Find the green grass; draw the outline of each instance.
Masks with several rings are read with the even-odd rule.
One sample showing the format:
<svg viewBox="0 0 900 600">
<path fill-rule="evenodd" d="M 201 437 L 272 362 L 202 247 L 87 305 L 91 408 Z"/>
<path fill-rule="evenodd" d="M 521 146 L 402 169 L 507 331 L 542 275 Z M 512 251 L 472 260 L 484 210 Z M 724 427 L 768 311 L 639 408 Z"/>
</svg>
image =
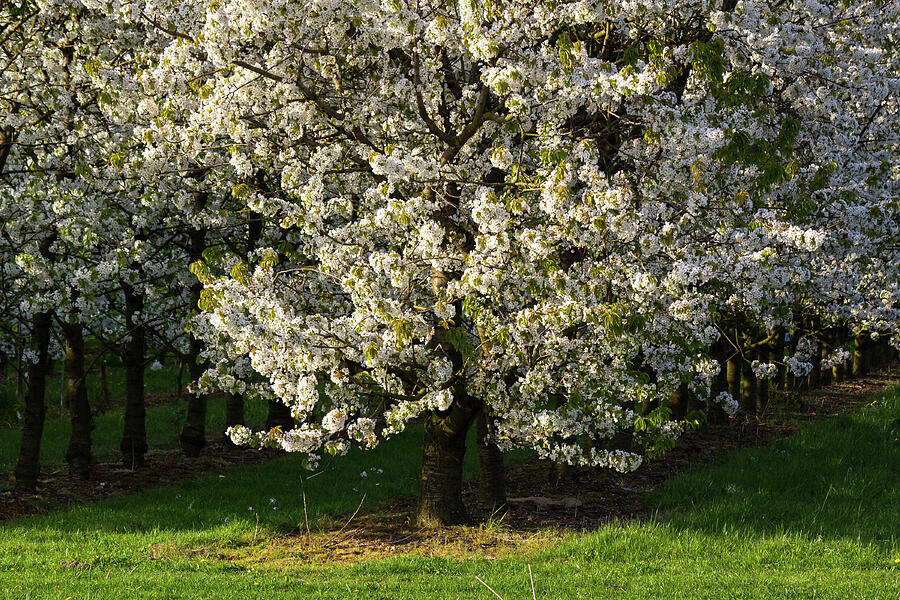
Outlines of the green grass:
<svg viewBox="0 0 900 600">
<path fill-rule="evenodd" d="M 147 407 L 147 438 L 150 449 L 175 447 L 185 419 L 186 409 L 186 393 L 181 401 Z M 67 414 L 60 416 L 57 404 L 50 401 L 42 437 L 41 452 L 41 467 L 58 467 L 64 463 L 71 427 Z M 92 441 L 94 457 L 100 461 L 113 460 L 120 456 L 119 447 L 122 435 L 124 410 L 119 408 L 96 414 L 93 420 Z M 0 424 L 0 473 L 13 471 L 16 462 L 21 438 L 20 425 L 8 422 Z M 173 393 L 177 367 L 167 366 L 158 371 L 146 370 L 145 390 L 149 394 Z M 223 398 L 213 398 L 208 402 L 207 421 L 207 434 L 210 438 L 225 432 L 225 407 Z M 113 406 L 122 406 L 124 392 L 124 374 L 122 368 L 109 368 L 108 379 Z M 263 401 L 251 401 L 245 403 L 246 425 L 260 428 L 265 422 L 267 407 Z M 92 406 L 96 406 L 99 396 L 99 376 L 93 375 L 88 377 L 89 396 Z M 47 398 L 58 402 L 58 383 L 54 378 L 48 386 Z M 14 396 L 15 382 L 0 383 L 0 394 L 6 393 L 8 397 Z"/>
<path fill-rule="evenodd" d="M 735 452 L 714 466 L 679 476 L 648 499 L 660 509 L 656 519 L 611 524 L 592 532 L 564 535 L 560 542 L 495 560 L 405 556 L 350 565 L 306 564 L 285 552 L 272 556 L 275 536 L 304 522 L 298 460 L 289 456 L 260 466 L 235 468 L 170 487 L 75 508 L 67 512 L 14 521 L 0 529 L 0 599 L 11 598 L 416 598 L 497 598 L 475 579 L 479 576 L 507 600 L 532 598 L 527 567 L 532 568 L 538 598 L 619 598 L 900 599 L 900 442 L 892 426 L 900 416 L 900 387 L 877 396 L 866 410 L 808 425 L 798 435 L 765 448 Z M 354 452 L 329 464 L 322 474 L 305 482 L 312 526 L 347 516 L 367 493 L 366 504 L 414 492 L 421 432 L 411 431 L 370 453 Z M 191 551 L 200 548 L 230 550 L 233 561 L 203 558 Z"/>
</svg>

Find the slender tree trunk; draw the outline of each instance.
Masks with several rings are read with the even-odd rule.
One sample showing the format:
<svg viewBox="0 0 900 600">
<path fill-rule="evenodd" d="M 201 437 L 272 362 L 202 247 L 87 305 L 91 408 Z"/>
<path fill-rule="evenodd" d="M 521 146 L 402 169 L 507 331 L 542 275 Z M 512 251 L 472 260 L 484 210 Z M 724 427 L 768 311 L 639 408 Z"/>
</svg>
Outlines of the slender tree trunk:
<svg viewBox="0 0 900 600">
<path fill-rule="evenodd" d="M 199 456 L 206 444 L 205 432 L 206 420 L 207 398 L 206 394 L 194 393 L 188 395 L 188 404 L 186 421 L 180 436 L 180 444 L 182 451 L 186 456 L 193 457 Z M 200 355 L 203 349 L 203 343 L 192 336 L 188 359 L 188 369 L 192 381 L 197 382 L 205 371 L 206 363 L 201 361 Z M 191 231 L 190 236 L 189 258 L 192 263 L 202 259 L 206 244 L 206 228 L 199 228 Z M 204 285 L 200 281 L 196 281 L 191 285 L 190 308 L 192 312 L 198 309 L 198 305 Z M 194 210 L 198 213 L 202 211 L 207 201 L 207 194 L 203 192 L 194 192 Z"/>
<path fill-rule="evenodd" d="M 677 388 L 669 398 L 668 405 L 671 411 L 671 416 L 672 420 L 679 420 L 684 419 L 687 415 L 689 410 L 690 394 L 687 383 L 683 383 Z"/>
<path fill-rule="evenodd" d="M 19 322 L 17 326 L 18 332 L 16 343 L 16 398 L 18 403 L 24 402 L 25 397 L 25 381 L 23 361 L 23 342 L 21 333 L 21 322 Z"/>
<path fill-rule="evenodd" d="M 855 335 L 854 340 L 854 349 L 852 357 L 852 376 L 857 377 L 862 376 L 866 374 L 868 370 L 867 365 L 867 354 L 869 343 L 868 336 L 868 332 L 863 331 Z"/>
<path fill-rule="evenodd" d="M 728 391 L 729 387 L 727 376 L 727 366 L 729 362 L 730 349 L 730 345 L 728 341 L 720 338 L 713 345 L 711 349 L 711 353 L 717 360 L 720 366 L 719 372 L 712 381 L 710 395 L 706 405 L 707 419 L 707 423 L 712 424 L 722 424 L 727 422 L 727 415 L 720 404 L 714 401 L 722 391 Z"/>
<path fill-rule="evenodd" d="M 479 468 L 478 491 L 479 504 L 482 509 L 490 514 L 506 507 L 506 492 L 505 469 L 503 454 L 499 447 L 494 440 L 494 427 L 485 407 L 479 412 L 476 423 L 477 429 L 478 460 Z"/>
<path fill-rule="evenodd" d="M 205 431 L 206 424 L 207 396 L 201 393 L 188 393 L 188 407 L 186 421 L 180 437 L 180 445 L 183 453 L 189 457 L 198 457 L 201 453 L 206 444 Z M 190 361 L 188 365 L 189 374 L 192 381 L 198 381 L 204 372 L 206 367 L 205 363 L 198 363 L 202 342 L 193 338 L 190 343 Z"/>
<path fill-rule="evenodd" d="M 785 362 L 785 332 L 783 328 L 775 328 L 775 337 L 770 358 L 770 361 L 778 365 L 778 370 L 774 379 L 771 379 L 770 391 L 781 390 L 785 389 L 785 384 L 787 368 Z"/>
<path fill-rule="evenodd" d="M 111 409 L 111 402 L 108 382 L 106 358 L 103 356 L 100 361 L 101 392 L 103 405 L 102 407 L 105 412 Z"/>
<path fill-rule="evenodd" d="M 770 380 L 765 378 L 755 378 L 756 386 L 757 406 L 756 410 L 757 414 L 763 413 L 769 405 L 769 386 Z M 761 363 L 768 363 L 771 350 L 768 343 L 758 347 L 755 353 L 756 359 Z"/>
<path fill-rule="evenodd" d="M 741 389 L 740 385 L 741 377 L 741 363 L 744 362 L 736 351 L 732 351 L 728 357 L 726 363 L 726 373 L 727 391 L 735 400 L 739 400 L 741 396 Z"/>
<path fill-rule="evenodd" d="M 92 458 L 91 435 L 91 415 L 86 386 L 84 363 L 84 348 L 83 329 L 81 323 L 63 323 L 62 328 L 65 346 L 64 355 L 66 378 L 66 396 L 71 424 L 70 441 L 66 455 L 70 476 L 77 479 L 86 480 L 90 477 Z"/>
<path fill-rule="evenodd" d="M 757 382 L 751 363 L 748 359 L 752 353 L 755 354 L 755 351 L 749 350 L 745 350 L 746 355 L 741 361 L 741 373 L 740 396 L 739 404 L 741 412 L 745 415 L 755 415 L 758 409 L 757 388 Z"/>
<path fill-rule="evenodd" d="M 845 362 L 834 365 L 832 372 L 834 382 L 844 382 L 846 370 L 845 367 Z M 843 348 L 845 341 L 845 333 L 843 327 L 835 327 L 835 339 L 834 344 L 836 348 Z"/>
<path fill-rule="evenodd" d="M 226 428 L 238 425 L 243 425 L 245 420 L 244 411 L 244 404 L 243 397 L 238 394 L 228 393 L 225 400 L 226 406 Z M 236 447 L 231 440 L 229 436 L 224 436 L 226 447 L 232 448 Z"/>
<path fill-rule="evenodd" d="M 48 374 L 48 355 L 51 325 L 51 315 L 48 311 L 33 314 L 33 343 L 37 358 L 28 370 L 28 378 L 25 414 L 19 457 L 15 471 L 15 489 L 21 492 L 34 492 L 39 474 L 39 456 L 41 439 L 46 411 L 45 398 L 46 379 Z"/>
<path fill-rule="evenodd" d="M 821 362 L 827 359 L 831 352 L 832 351 L 830 337 L 830 332 L 826 330 L 821 337 L 821 343 L 819 359 L 820 385 L 825 386 L 829 385 L 831 382 L 831 368 L 821 368 Z"/>
<path fill-rule="evenodd" d="M 125 300 L 125 319 L 130 338 L 124 343 L 122 359 L 124 364 L 126 391 L 124 426 L 120 449 L 124 466 L 133 469 L 142 467 L 145 463 L 145 455 L 148 449 L 146 434 L 146 417 L 144 377 L 145 373 L 146 333 L 141 314 L 144 303 L 144 297 L 129 285 L 123 284 Z"/>
</svg>

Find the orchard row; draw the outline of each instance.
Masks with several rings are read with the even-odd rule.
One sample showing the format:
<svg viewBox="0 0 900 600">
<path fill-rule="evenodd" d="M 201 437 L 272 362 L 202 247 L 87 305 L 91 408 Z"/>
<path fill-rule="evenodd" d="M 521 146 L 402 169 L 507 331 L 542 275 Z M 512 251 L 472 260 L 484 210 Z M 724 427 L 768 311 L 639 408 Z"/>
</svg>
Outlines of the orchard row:
<svg viewBox="0 0 900 600">
<path fill-rule="evenodd" d="M 900 7 L 891 1 L 601 1 L 475 0 L 471 2 L 351 0 L 13 0 L 0 10 L 0 319 L 12 347 L 30 346 L 27 412 L 17 484 L 34 487 L 48 356 L 55 351 L 71 356 L 72 472 L 85 477 L 90 463 L 89 411 L 78 364 L 85 336 L 122 353 L 129 375 L 123 453 L 137 465 L 144 452 L 142 370 L 157 352 L 187 356 L 195 384 L 181 441 L 188 454 L 202 449 L 205 394 L 223 390 L 232 400 L 230 439 L 305 453 L 311 466 L 324 452 L 341 454 L 354 444 L 370 447 L 414 421 L 426 430 L 418 518 L 423 525 L 464 520 L 460 489 L 465 433 L 477 421 L 487 450 L 523 445 L 556 462 L 634 470 L 645 456 L 666 450 L 686 426 L 765 406 L 771 380 L 821 380 L 851 364 L 864 368 L 866 351 L 888 356 L 900 328 Z M 281 426 L 255 433 L 240 424 L 240 397 L 253 394 L 283 406 Z"/>
</svg>

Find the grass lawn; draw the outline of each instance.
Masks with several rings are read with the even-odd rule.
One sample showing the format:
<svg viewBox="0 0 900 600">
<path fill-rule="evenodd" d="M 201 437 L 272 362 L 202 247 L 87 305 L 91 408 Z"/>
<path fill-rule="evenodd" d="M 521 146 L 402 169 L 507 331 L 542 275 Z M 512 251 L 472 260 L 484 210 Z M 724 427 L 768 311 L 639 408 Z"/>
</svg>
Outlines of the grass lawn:
<svg viewBox="0 0 900 600">
<path fill-rule="evenodd" d="M 900 599 L 900 387 L 876 395 L 864 410 L 807 425 L 796 435 L 766 448 L 738 451 L 712 466 L 673 479 L 648 499 L 659 509 L 655 519 L 611 524 L 586 533 L 540 532 L 531 537 L 496 524 L 483 528 L 455 528 L 445 533 L 448 538 L 483 540 L 508 538 L 514 541 L 490 556 L 448 548 L 352 563 L 316 559 L 314 549 L 337 530 L 366 494 L 365 507 L 414 492 L 421 434 L 413 431 L 369 453 L 356 452 L 328 464 L 323 473 L 304 482 L 313 544 L 306 547 L 303 537 L 284 535 L 305 527 L 299 461 L 290 456 L 258 466 L 234 468 L 168 487 L 79 507 L 66 512 L 9 522 L 0 528 L 0 598 L 97 599 L 128 598 L 497 598 L 477 577 L 507 600 L 531 598 L 530 565 L 537 598 L 782 598 Z"/>
</svg>

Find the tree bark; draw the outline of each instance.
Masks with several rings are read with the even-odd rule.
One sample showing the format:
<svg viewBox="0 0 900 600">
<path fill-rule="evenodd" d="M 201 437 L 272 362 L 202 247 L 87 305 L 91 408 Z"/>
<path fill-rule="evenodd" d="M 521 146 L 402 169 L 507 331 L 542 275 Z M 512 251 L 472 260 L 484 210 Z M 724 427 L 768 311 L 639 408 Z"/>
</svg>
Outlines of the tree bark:
<svg viewBox="0 0 900 600">
<path fill-rule="evenodd" d="M 752 368 L 751 362 L 748 360 L 751 350 L 746 350 L 747 355 L 741 361 L 741 372 L 740 395 L 739 405 L 741 412 L 745 415 L 756 415 L 758 408 L 756 378 Z"/>
<path fill-rule="evenodd" d="M 820 385 L 825 386 L 830 384 L 832 374 L 830 368 L 821 368 L 821 361 L 827 359 L 832 350 L 830 336 L 830 332 L 826 330 L 821 337 L 821 343 L 819 361 Z"/>
<path fill-rule="evenodd" d="M 129 333 L 129 339 L 124 343 L 122 356 L 125 373 L 126 396 L 123 434 L 120 446 L 123 464 L 127 468 L 135 469 L 144 466 L 148 446 L 146 436 L 146 416 L 144 380 L 146 359 L 146 331 L 140 315 L 143 308 L 144 300 L 142 295 L 129 285 L 123 284 L 125 300 L 125 317 L 126 327 Z"/>
<path fill-rule="evenodd" d="M 729 344 L 727 340 L 721 338 L 712 345 L 711 354 L 718 360 L 720 367 L 719 372 L 712 381 L 711 386 L 710 395 L 706 403 L 707 421 L 708 424 L 722 424 L 727 422 L 727 415 L 720 404 L 716 403 L 715 400 L 720 393 L 729 390 L 729 385 L 727 377 L 727 366 L 729 362 Z"/>
<path fill-rule="evenodd" d="M 669 398 L 668 405 L 671 411 L 671 419 L 678 420 L 684 419 L 687 415 L 689 410 L 690 392 L 687 384 L 683 383 L 677 388 Z"/>
<path fill-rule="evenodd" d="M 833 366 L 832 371 L 833 382 L 843 382 L 845 377 L 845 363 L 841 362 Z M 844 346 L 845 338 L 843 327 L 837 327 L 834 331 L 834 348 L 841 348 Z"/>
<path fill-rule="evenodd" d="M 757 414 L 763 413 L 769 405 L 769 388 L 770 380 L 763 378 L 755 378 L 756 384 L 757 408 Z M 769 342 L 757 348 L 756 353 L 756 359 L 761 363 L 768 363 L 771 352 Z"/>
<path fill-rule="evenodd" d="M 238 425 L 243 425 L 245 420 L 244 411 L 244 404 L 243 397 L 238 394 L 230 393 L 226 395 L 226 428 Z M 231 440 L 229 436 L 224 436 L 226 447 L 232 448 L 236 447 Z"/>
<path fill-rule="evenodd" d="M 268 402 L 268 410 L 265 427 L 268 431 L 279 426 L 282 431 L 287 431 L 293 428 L 294 422 L 289 407 L 279 400 L 274 400 L 270 399 Z"/>
<path fill-rule="evenodd" d="M 469 411 L 451 408 L 451 416 L 442 417 L 435 413 L 429 415 L 425 420 L 425 435 L 420 482 L 420 490 L 416 518 L 417 525 L 421 527 L 435 527 L 470 523 L 472 520 L 462 500 L 461 494 L 463 461 L 466 449 L 465 441 L 467 432 L 475 413 Z M 467 416 L 462 412 L 470 412 Z"/>
<path fill-rule="evenodd" d="M 207 399 L 206 394 L 194 393 L 188 395 L 188 404 L 186 421 L 180 436 L 180 445 L 183 453 L 190 458 L 199 456 L 206 444 L 205 434 Z M 203 348 L 203 343 L 192 336 L 190 344 L 189 354 L 187 358 L 189 374 L 192 381 L 197 382 L 206 369 L 206 364 L 199 359 Z M 202 259 L 206 244 L 206 229 L 201 227 L 190 232 L 189 249 L 189 258 L 192 263 Z M 203 287 L 203 282 L 196 281 L 191 285 L 190 304 L 191 314 L 198 309 L 198 305 Z M 206 192 L 194 192 L 194 210 L 198 213 L 204 209 L 208 198 Z"/>
<path fill-rule="evenodd" d="M 19 456 L 15 472 L 15 490 L 22 492 L 34 492 L 39 474 L 39 456 L 41 439 L 46 411 L 45 398 L 46 379 L 48 372 L 48 357 L 51 323 L 51 312 L 40 312 L 33 315 L 33 326 L 32 337 L 37 359 L 29 368 L 24 422 Z"/>
<path fill-rule="evenodd" d="M 188 405 L 186 421 L 180 437 L 180 445 L 183 453 L 189 457 L 198 457 L 201 453 L 206 444 L 205 430 L 206 422 L 207 396 L 201 393 L 188 393 Z M 191 339 L 188 369 L 191 380 L 195 382 L 199 380 L 206 368 L 205 363 L 198 362 L 202 344 L 199 340 Z"/>
<path fill-rule="evenodd" d="M 85 480 L 90 478 L 92 458 L 91 435 L 91 415 L 86 386 L 84 362 L 84 346 L 83 329 L 81 323 L 63 323 L 62 328 L 65 346 L 64 351 L 66 378 L 66 402 L 69 408 L 71 427 L 70 441 L 66 455 L 70 476 L 76 479 Z"/>
<path fill-rule="evenodd" d="M 852 357 L 852 376 L 857 377 L 864 375 L 868 372 L 867 364 L 867 352 L 869 344 L 868 333 L 864 331 L 854 335 L 854 349 Z"/>
<path fill-rule="evenodd" d="M 490 514 L 505 508 L 507 503 L 506 496 L 505 468 L 503 454 L 499 447 L 495 442 L 494 428 L 485 406 L 479 413 L 476 421 L 479 471 L 478 486 L 478 495 L 480 508 Z"/>
</svg>

